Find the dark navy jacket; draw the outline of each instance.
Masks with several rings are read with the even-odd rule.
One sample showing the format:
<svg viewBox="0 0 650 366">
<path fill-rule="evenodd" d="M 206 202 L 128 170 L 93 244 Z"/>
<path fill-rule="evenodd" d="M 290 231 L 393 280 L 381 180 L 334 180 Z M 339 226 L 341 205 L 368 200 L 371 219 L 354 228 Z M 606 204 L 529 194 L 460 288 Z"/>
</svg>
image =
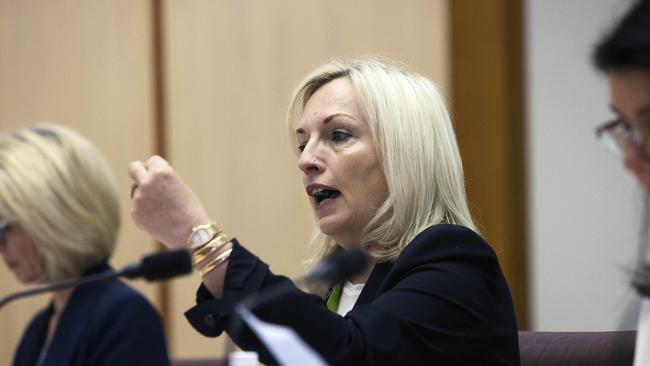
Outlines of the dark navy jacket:
<svg viewBox="0 0 650 366">
<path fill-rule="evenodd" d="M 120 366 L 169 365 L 167 348 L 159 314 L 143 296 L 119 280 L 111 280 L 104 282 L 78 287 L 74 291 L 64 309 L 42 366 L 116 365 Z M 38 313 L 29 325 L 24 334 L 14 357 L 14 366 L 34 366 L 37 361 L 46 337 L 48 324 L 53 308 L 51 304 L 49 307 Z M 104 272 L 111 269 L 105 262 L 93 268 L 85 274 Z"/>
<path fill-rule="evenodd" d="M 269 271 L 268 266 L 235 242 L 227 270 L 222 299 L 216 299 L 201 285 L 197 294 L 197 305 L 185 313 L 188 319 L 198 331 L 207 336 L 218 336 L 224 329 L 242 349 L 258 351 L 263 362 L 275 365 L 274 360 L 251 331 L 241 324 L 234 312 L 235 306 L 249 294 L 267 290 L 272 287 L 281 288 L 283 295 L 257 306 L 253 311 L 263 320 L 291 327 L 332 365 L 520 365 L 517 327 L 510 293 L 494 252 L 479 235 L 464 227 L 453 225 L 434 225 L 421 233 L 404 249 L 396 262 L 377 263 L 353 309 L 344 318 L 330 311 L 321 298 L 299 291 L 287 277 L 275 275 Z"/>
</svg>

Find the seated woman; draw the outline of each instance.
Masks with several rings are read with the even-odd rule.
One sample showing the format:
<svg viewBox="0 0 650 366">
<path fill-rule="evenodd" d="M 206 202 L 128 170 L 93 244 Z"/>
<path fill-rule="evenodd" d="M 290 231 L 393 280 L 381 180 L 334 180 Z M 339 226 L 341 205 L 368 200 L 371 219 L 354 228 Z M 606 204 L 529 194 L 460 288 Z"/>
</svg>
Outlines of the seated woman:
<svg viewBox="0 0 650 366">
<path fill-rule="evenodd" d="M 48 283 L 109 270 L 108 260 L 114 249 L 120 221 L 119 204 L 113 177 L 107 163 L 91 143 L 70 129 L 50 124 L 43 124 L 14 131 L 0 137 L 0 254 L 7 266 L 21 283 Z M 159 315 L 143 296 L 119 280 L 109 281 L 54 292 L 49 306 L 37 314 L 25 331 L 14 358 L 14 366 L 48 365 L 169 365 L 166 343 Z"/>
<path fill-rule="evenodd" d="M 372 260 L 364 272 L 342 284 L 333 283 L 305 294 L 286 278 L 273 274 L 265 263 L 218 229 L 191 190 L 185 185 L 166 161 L 156 155 L 145 162 L 132 162 L 128 170 L 137 187 L 132 214 L 136 224 L 170 247 L 190 248 L 203 279 L 197 295 L 197 305 L 186 313 L 191 324 L 205 336 L 218 336 L 224 329 L 243 349 L 259 351 L 263 363 L 276 363 L 252 332 L 237 323 L 234 308 L 244 297 L 272 288 L 283 288 L 282 295 L 256 306 L 254 312 L 263 320 L 291 327 L 331 365 L 519 365 L 517 330 L 510 293 L 494 252 L 476 230 L 467 207 L 461 161 L 451 121 L 442 98 L 430 80 L 398 66 L 389 65 L 371 58 L 346 63 L 335 61 L 319 67 L 299 85 L 291 102 L 288 120 L 299 156 L 298 164 L 307 196 L 316 217 L 321 252 L 315 263 L 336 251 L 363 247 Z"/>
</svg>

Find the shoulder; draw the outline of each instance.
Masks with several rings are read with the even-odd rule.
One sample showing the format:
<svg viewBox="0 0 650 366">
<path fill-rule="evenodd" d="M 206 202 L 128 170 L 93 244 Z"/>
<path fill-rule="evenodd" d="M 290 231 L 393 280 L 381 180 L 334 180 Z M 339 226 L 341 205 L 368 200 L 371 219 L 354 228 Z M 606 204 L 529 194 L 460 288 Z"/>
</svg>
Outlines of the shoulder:
<svg viewBox="0 0 650 366">
<path fill-rule="evenodd" d="M 496 287 L 504 281 L 496 254 L 480 235 L 468 228 L 455 225 L 444 224 L 431 226 L 420 233 L 405 247 L 400 255 L 393 264 L 384 284 L 387 288 L 391 288 L 399 284 L 411 286 L 436 292 L 446 288 L 456 298 L 472 301 L 481 294 L 491 294 Z"/>
<path fill-rule="evenodd" d="M 93 353 L 87 364 L 97 364 L 100 360 L 106 364 L 116 364 L 120 363 L 124 365 L 147 364 L 168 365 L 166 342 L 159 313 L 144 296 L 120 280 L 107 281 L 103 286 L 96 289 L 97 293 L 90 321 L 88 322 L 89 334 L 88 342 L 93 345 Z"/>
<path fill-rule="evenodd" d="M 107 282 L 94 303 L 91 320 L 93 340 L 119 339 L 123 342 L 137 344 L 142 343 L 156 343 L 164 348 L 164 338 L 161 318 L 158 312 L 144 296 L 126 284 L 118 280 Z M 134 333 L 134 329 L 139 330 Z"/>
<path fill-rule="evenodd" d="M 145 297 L 134 289 L 118 279 L 108 281 L 92 288 L 88 288 L 83 294 L 83 307 L 87 310 L 89 326 L 93 335 L 98 339 L 117 334 L 130 338 L 142 337 L 147 330 L 162 329 L 162 323 L 159 313 Z M 142 326 L 142 332 L 132 332 L 132 329 L 137 329 Z"/>
<path fill-rule="evenodd" d="M 109 315 L 114 316 L 117 312 L 127 317 L 136 317 L 146 315 L 157 315 L 157 311 L 144 296 L 130 286 L 119 280 L 114 280 L 106 283 L 98 294 L 98 298 L 96 304 L 95 313 L 99 315 Z"/>
<path fill-rule="evenodd" d="M 444 278 L 457 284 L 465 284 L 470 287 L 481 286 L 481 283 L 493 285 L 499 281 L 502 275 L 496 254 L 480 235 L 468 228 L 455 225 L 442 224 L 429 227 L 416 236 L 404 249 L 391 268 L 391 278 L 393 282 L 398 282 L 402 279 L 417 273 L 424 274 L 438 278 Z"/>
<path fill-rule="evenodd" d="M 418 234 L 404 249 L 398 260 L 418 259 L 427 261 L 436 260 L 472 259 L 481 260 L 496 260 L 496 255 L 494 251 L 490 246 L 481 236 L 469 228 L 462 226 L 447 224 L 437 224 L 429 227 Z"/>
</svg>

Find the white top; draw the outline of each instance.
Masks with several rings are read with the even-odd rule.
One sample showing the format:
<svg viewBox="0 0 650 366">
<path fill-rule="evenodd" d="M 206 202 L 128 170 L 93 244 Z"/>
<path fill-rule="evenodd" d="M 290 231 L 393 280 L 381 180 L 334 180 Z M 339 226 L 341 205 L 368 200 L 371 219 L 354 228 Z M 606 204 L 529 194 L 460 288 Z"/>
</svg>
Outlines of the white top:
<svg viewBox="0 0 650 366">
<path fill-rule="evenodd" d="M 638 327 L 636 338 L 634 361 L 634 366 L 648 365 L 650 361 L 650 299 L 646 298 L 643 298 L 639 314 Z"/>
<path fill-rule="evenodd" d="M 365 285 L 365 283 L 356 284 L 346 281 L 343 287 L 339 304 L 337 311 L 338 315 L 344 316 L 352 309 L 363 289 Z"/>
</svg>

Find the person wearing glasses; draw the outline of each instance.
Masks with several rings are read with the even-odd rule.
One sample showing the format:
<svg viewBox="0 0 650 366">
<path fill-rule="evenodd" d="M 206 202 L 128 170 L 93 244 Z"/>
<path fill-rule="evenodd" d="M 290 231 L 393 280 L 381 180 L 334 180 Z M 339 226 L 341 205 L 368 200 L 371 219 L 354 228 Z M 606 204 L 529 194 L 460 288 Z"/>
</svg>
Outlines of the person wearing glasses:
<svg viewBox="0 0 650 366">
<path fill-rule="evenodd" d="M 650 193 L 650 0 L 637 1 L 615 28 L 597 44 L 593 57 L 595 66 L 607 75 L 610 93 L 611 108 L 617 116 L 613 121 L 604 124 L 596 129 L 597 136 L 607 147 L 622 157 L 625 168 L 634 176 L 646 195 L 645 216 L 642 223 L 643 228 L 637 265 L 631 282 L 643 297 L 640 311 L 634 359 L 634 365 L 650 365 L 650 298 L 650 268 L 648 261 L 650 246 L 650 203 L 647 198 Z"/>
<path fill-rule="evenodd" d="M 598 44 L 594 53 L 594 62 L 598 69 L 607 74 L 610 93 L 611 108 L 618 115 L 614 120 L 598 127 L 596 131 L 597 136 L 613 151 L 623 157 L 623 161 L 627 170 L 633 174 L 639 184 L 646 193 L 650 194 L 650 146 L 648 142 L 650 137 L 650 0 L 638 1 L 626 15 L 617 27 Z"/>
<path fill-rule="evenodd" d="M 105 160 L 90 142 L 70 129 L 52 124 L 39 124 L 0 135 L 0 254 L 7 267 L 22 284 L 45 284 L 110 270 L 108 260 L 114 250 L 120 222 L 119 205 L 113 176 Z M 54 292 L 49 305 L 35 316 L 26 329 L 16 351 L 13 362 L 14 366 L 109 365 L 169 365 L 165 338 L 158 313 L 144 297 L 118 279 Z"/>
<path fill-rule="evenodd" d="M 185 313 L 189 321 L 200 333 L 214 338 L 225 330 L 242 349 L 257 351 L 265 364 L 277 364 L 257 338 L 236 319 L 235 307 L 245 298 L 272 288 L 283 294 L 258 304 L 253 310 L 262 320 L 291 327 L 331 365 L 519 365 L 518 335 L 511 296 L 494 252 L 476 230 L 467 206 L 461 161 L 452 124 L 442 97 L 430 80 L 399 66 L 368 58 L 348 62 L 334 61 L 318 67 L 297 88 L 290 106 L 288 122 L 298 158 L 297 166 L 317 222 L 315 241 L 321 248 L 316 264 L 332 253 L 353 248 L 364 248 L 371 258 L 366 270 L 342 283 L 331 283 L 302 292 L 288 278 L 273 274 L 265 263 L 214 224 L 193 192 L 162 157 L 130 163 L 129 174 L 138 186 L 134 193 L 132 215 L 137 225 L 168 246 L 189 249 L 203 281 L 197 293 L 197 305 Z"/>
<path fill-rule="evenodd" d="M 647 196 L 650 192 L 650 19 L 650 1 L 644 0 L 637 2 L 614 29 L 597 44 L 593 56 L 594 62 L 598 69 L 607 75 L 610 94 L 610 106 L 616 115 L 615 119 L 597 127 L 596 134 L 599 139 L 609 150 L 622 157 L 625 168 L 632 174 Z M 646 205 L 646 217 L 643 223 L 647 232 L 641 243 L 642 247 L 636 274 L 642 276 L 647 269 L 646 265 L 649 241 L 650 223 L 650 205 Z"/>
</svg>

